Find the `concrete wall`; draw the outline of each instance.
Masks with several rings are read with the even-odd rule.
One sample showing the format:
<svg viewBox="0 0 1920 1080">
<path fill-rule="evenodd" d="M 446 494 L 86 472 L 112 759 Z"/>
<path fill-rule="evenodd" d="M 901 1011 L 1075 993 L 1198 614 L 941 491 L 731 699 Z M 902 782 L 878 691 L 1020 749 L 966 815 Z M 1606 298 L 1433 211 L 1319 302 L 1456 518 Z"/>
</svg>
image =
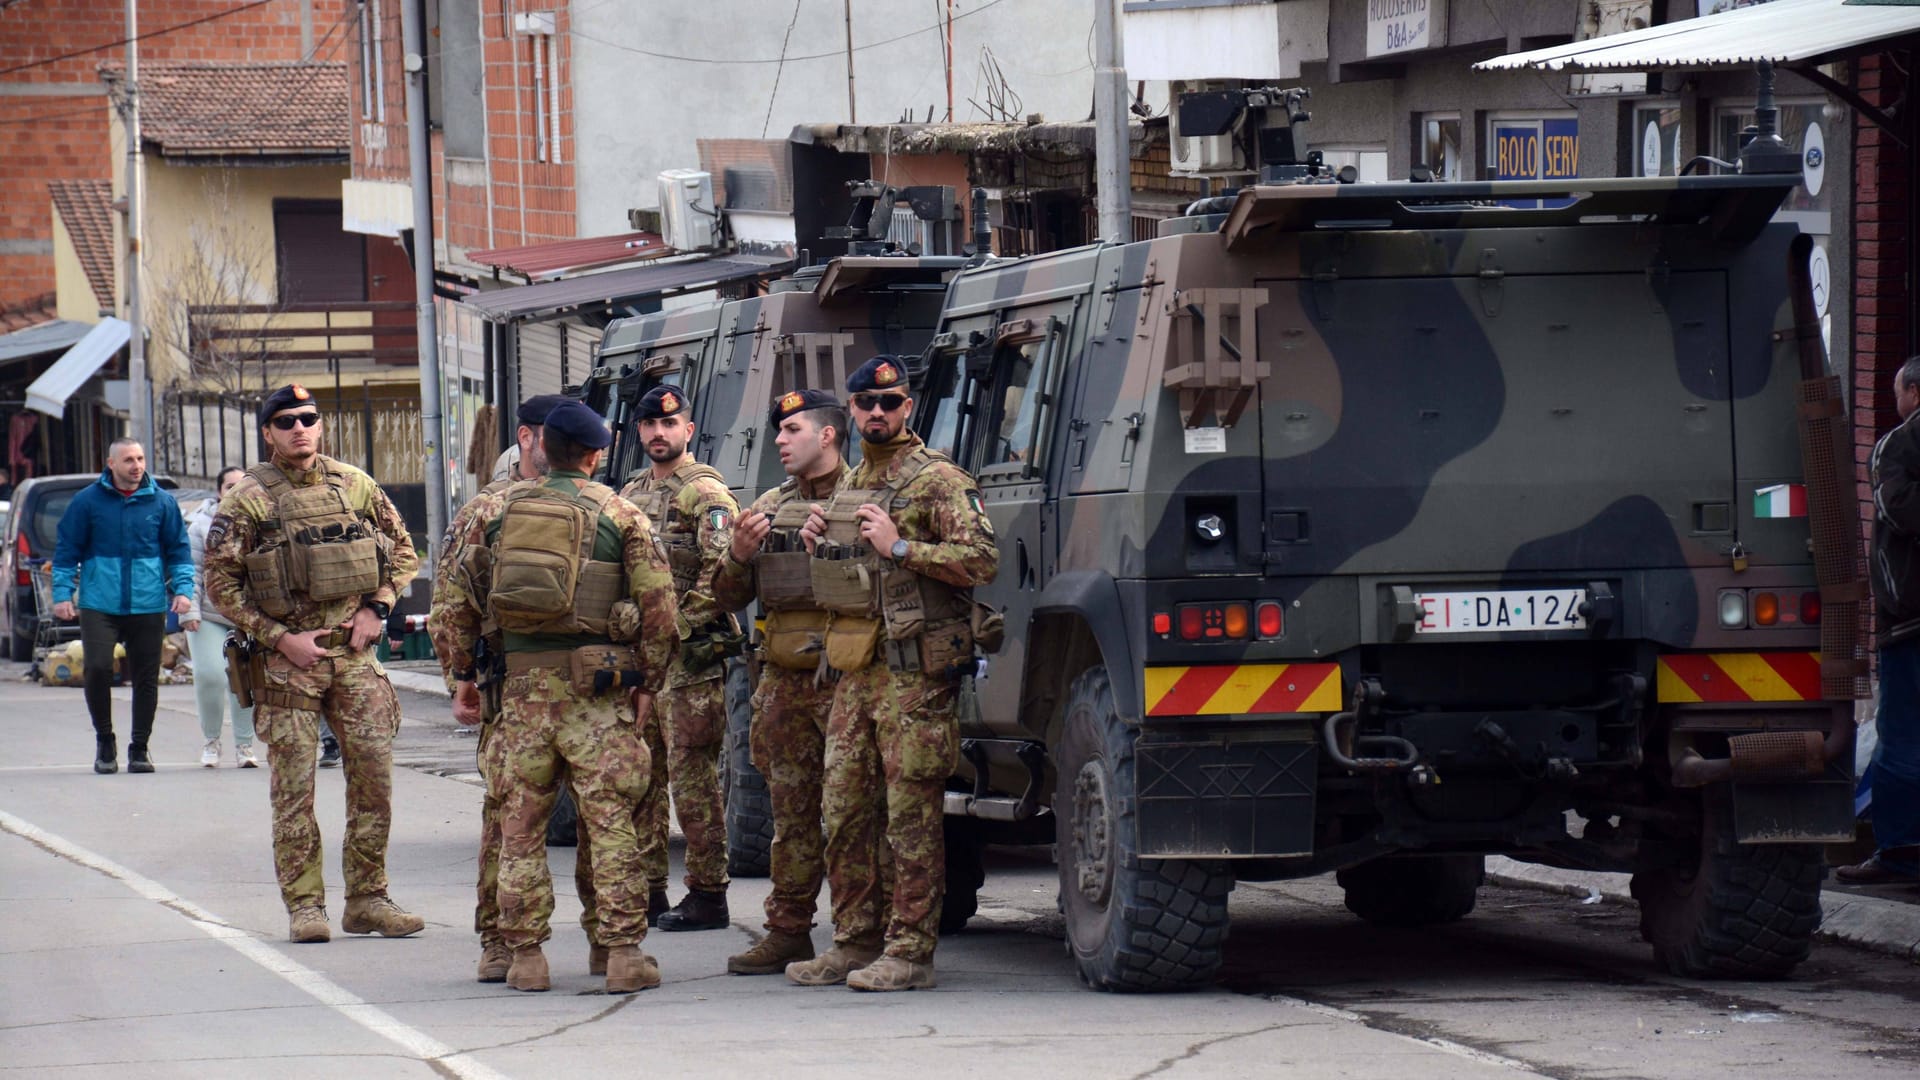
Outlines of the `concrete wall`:
<svg viewBox="0 0 1920 1080">
<path fill-rule="evenodd" d="M 796 124 L 848 120 L 845 7 L 822 0 L 711 0 L 693 5 L 677 0 L 637 0 L 616 4 L 577 0 L 572 6 L 571 62 L 578 186 L 578 234 L 586 237 L 624 230 L 627 208 L 655 205 L 655 176 L 664 169 L 696 166 L 695 138 L 784 138 Z M 967 100 L 987 101 L 981 50 L 990 45 L 1008 86 L 1019 96 L 1021 115 L 1037 113 L 1057 122 L 1090 116 L 1092 5 L 1084 0 L 953 0 L 954 118 L 960 121 L 987 118 Z M 937 121 L 946 113 L 944 30 L 933 30 L 938 5 L 897 0 L 852 0 L 857 120 L 884 124 L 909 112 L 923 121 L 931 105 Z M 715 64 L 717 57 L 755 62 Z"/>
</svg>

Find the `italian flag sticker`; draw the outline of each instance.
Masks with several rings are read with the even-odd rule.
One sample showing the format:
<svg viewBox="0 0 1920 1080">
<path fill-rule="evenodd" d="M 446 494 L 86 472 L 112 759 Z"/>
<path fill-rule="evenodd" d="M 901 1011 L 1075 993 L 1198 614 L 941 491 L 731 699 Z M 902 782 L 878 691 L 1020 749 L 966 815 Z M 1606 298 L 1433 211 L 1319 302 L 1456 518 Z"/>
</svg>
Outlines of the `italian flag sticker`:
<svg viewBox="0 0 1920 1080">
<path fill-rule="evenodd" d="M 1806 517 L 1808 512 L 1805 486 L 1801 484 L 1779 484 L 1754 490 L 1754 516 L 1761 519 Z"/>
</svg>

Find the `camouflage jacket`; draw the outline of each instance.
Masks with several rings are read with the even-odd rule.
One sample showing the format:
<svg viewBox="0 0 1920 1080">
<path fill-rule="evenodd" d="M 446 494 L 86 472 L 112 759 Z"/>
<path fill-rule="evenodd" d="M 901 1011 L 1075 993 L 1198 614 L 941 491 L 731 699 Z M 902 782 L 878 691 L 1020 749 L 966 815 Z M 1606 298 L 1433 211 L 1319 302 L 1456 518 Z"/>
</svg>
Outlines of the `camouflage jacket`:
<svg viewBox="0 0 1920 1080">
<path fill-rule="evenodd" d="M 694 549 L 702 563 L 693 580 L 693 586 L 680 595 L 680 631 L 683 636 L 712 623 L 731 610 L 715 602 L 708 590 L 708 581 L 733 542 L 733 517 L 739 514 L 739 506 L 723 479 L 704 470 L 687 481 L 667 513 L 664 532 L 690 531 Z M 641 506 L 665 481 L 653 478 L 653 469 L 647 469 L 620 491 L 620 498 Z"/>
<path fill-rule="evenodd" d="M 450 594 L 471 593 L 472 585 L 465 578 L 461 560 L 463 552 L 460 540 L 476 520 L 486 521 L 498 516 L 504 501 L 505 492 L 518 480 L 510 476 L 489 483 L 458 509 L 449 524 L 435 569 L 433 600 L 428 617 L 427 628 L 450 691 L 458 680 L 450 660 L 454 650 L 454 632 L 449 622 L 449 607 L 445 600 Z M 495 633 L 492 645 L 497 648 L 499 643 Z M 471 639 L 467 644 L 470 653 L 474 643 Z"/>
<path fill-rule="evenodd" d="M 708 586 L 709 593 L 723 610 L 736 611 L 746 608 L 755 598 L 758 586 L 754 560 L 743 563 L 733 559 L 730 545 L 714 565 Z M 764 493 L 755 500 L 747 513 L 765 513 L 770 519 L 781 505 L 797 500 L 826 503 L 849 473 L 849 469 L 843 461 L 835 472 L 812 481 L 791 477 L 779 486 Z"/>
<path fill-rule="evenodd" d="M 961 467 L 943 459 L 926 466 L 902 490 L 896 491 L 888 511 L 901 538 L 907 541 L 907 553 L 898 566 L 962 589 L 990 583 L 997 572 L 999 554 L 991 522 L 986 514 L 974 479 Z M 880 446 L 864 444 L 862 461 L 842 483 L 848 489 L 873 489 L 888 485 L 900 472 L 908 452 L 925 443 L 910 430 L 894 441 Z"/>
<path fill-rule="evenodd" d="M 362 605 L 362 597 L 345 597 L 319 603 L 295 591 L 292 611 L 282 620 L 266 616 L 247 596 L 244 558 L 262 545 L 261 523 L 275 517 L 275 508 L 263 484 L 248 474 L 222 499 L 207 535 L 203 573 L 207 600 L 222 617 L 258 642 L 273 648 L 285 633 L 325 629 L 346 623 Z M 378 484 L 362 470 L 320 455 L 310 469 L 297 472 L 276 457 L 273 462 L 296 488 L 324 483 L 326 469 L 347 477 L 345 498 L 354 511 L 365 518 L 391 542 L 386 578 L 368 599 L 391 606 L 414 579 L 420 561 L 401 514 Z"/>
<path fill-rule="evenodd" d="M 642 686 L 648 692 L 656 694 L 665 682 L 677 648 L 676 608 L 670 571 L 645 516 L 625 499 L 613 498 L 605 504 L 600 525 L 615 532 L 628 579 L 628 596 L 641 611 L 641 623 L 635 648 Z M 458 549 L 455 566 L 435 595 L 437 631 L 433 639 L 444 667 L 458 679 L 472 679 L 474 664 L 473 647 L 486 622 L 493 561 L 493 545 L 510 485 L 474 508 L 463 530 L 453 539 Z M 523 484 L 571 482 L 578 489 L 591 481 L 581 472 L 555 469 L 546 479 L 517 482 Z"/>
</svg>

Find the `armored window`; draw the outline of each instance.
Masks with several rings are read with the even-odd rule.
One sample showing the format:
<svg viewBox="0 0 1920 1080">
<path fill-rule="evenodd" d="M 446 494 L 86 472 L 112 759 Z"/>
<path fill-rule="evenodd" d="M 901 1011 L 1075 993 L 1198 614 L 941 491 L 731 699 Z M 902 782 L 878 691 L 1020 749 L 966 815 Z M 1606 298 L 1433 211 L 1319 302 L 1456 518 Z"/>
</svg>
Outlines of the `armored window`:
<svg viewBox="0 0 1920 1080">
<path fill-rule="evenodd" d="M 993 476 L 1027 480 L 1040 474 L 1051 406 L 1058 389 L 1059 358 L 1068 324 L 1057 316 L 1041 318 L 1026 318 L 1000 324 L 986 384 L 990 389 L 983 406 L 989 410 L 975 437 L 974 469 L 983 479 Z"/>
<path fill-rule="evenodd" d="M 999 399 L 993 438 L 982 461 L 983 466 L 1031 459 L 1034 443 L 1034 421 L 1041 396 L 1029 392 L 1032 384 L 1040 342 L 1028 342 L 1009 348 L 1004 355 L 1000 378 L 996 380 Z"/>
</svg>

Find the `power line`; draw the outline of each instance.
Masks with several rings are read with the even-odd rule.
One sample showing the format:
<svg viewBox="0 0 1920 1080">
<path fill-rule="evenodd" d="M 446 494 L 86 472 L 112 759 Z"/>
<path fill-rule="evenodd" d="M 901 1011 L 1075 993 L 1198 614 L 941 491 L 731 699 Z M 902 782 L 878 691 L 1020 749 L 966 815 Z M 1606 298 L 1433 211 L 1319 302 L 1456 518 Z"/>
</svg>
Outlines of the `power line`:
<svg viewBox="0 0 1920 1080">
<path fill-rule="evenodd" d="M 844 57 L 847 50 L 841 49 L 808 55 L 747 59 L 695 57 L 657 52 L 596 37 L 570 27 L 567 32 L 569 36 L 582 39 L 622 51 L 669 61 L 720 66 L 772 65 L 822 59 Z M 942 22 L 897 35 L 893 37 L 856 46 L 853 51 L 860 52 L 896 43 L 930 31 L 943 29 L 947 24 Z M 970 11 L 956 14 L 953 18 L 954 23 L 998 5 L 1005 0 L 989 0 Z"/>
<path fill-rule="evenodd" d="M 252 0 L 237 7 L 148 32 L 72 51 L 40 60 L 30 61 L 8 68 L 0 69 L 0 76 L 7 75 L 123 46 L 132 41 L 140 41 L 169 34 L 198 25 L 224 18 L 271 3 L 274 0 Z"/>
</svg>

